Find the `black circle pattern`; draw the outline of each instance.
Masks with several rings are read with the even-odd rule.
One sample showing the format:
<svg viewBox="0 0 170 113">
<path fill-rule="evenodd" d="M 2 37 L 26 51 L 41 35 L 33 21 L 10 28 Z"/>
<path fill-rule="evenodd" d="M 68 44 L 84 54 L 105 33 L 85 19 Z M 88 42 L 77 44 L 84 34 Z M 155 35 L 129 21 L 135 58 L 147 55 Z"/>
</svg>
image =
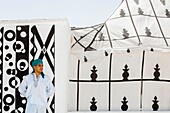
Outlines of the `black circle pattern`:
<svg viewBox="0 0 170 113">
<path fill-rule="evenodd" d="M 4 108 L 5 111 L 7 111 L 11 108 L 9 106 L 5 105 Z"/>
<path fill-rule="evenodd" d="M 6 87 L 4 89 L 5 91 L 9 91 L 7 90 L 10 88 Z"/>
<path fill-rule="evenodd" d="M 12 94 L 8 94 L 4 96 L 3 101 L 5 105 L 12 105 L 14 102 L 14 96 Z M 7 98 L 11 98 L 11 102 L 9 102 L 8 103 Z"/>
<path fill-rule="evenodd" d="M 15 77 L 11 77 L 9 81 L 9 85 L 11 88 L 15 88 L 16 84 L 18 83 L 15 79 Z M 14 80 L 15 84 L 13 85 L 12 83 Z"/>
<path fill-rule="evenodd" d="M 13 30 L 10 30 L 6 31 L 4 35 L 5 35 L 5 39 L 8 41 L 13 41 L 15 38 L 15 32 Z M 10 38 L 8 37 L 8 33 L 12 33 L 12 37 Z"/>
</svg>

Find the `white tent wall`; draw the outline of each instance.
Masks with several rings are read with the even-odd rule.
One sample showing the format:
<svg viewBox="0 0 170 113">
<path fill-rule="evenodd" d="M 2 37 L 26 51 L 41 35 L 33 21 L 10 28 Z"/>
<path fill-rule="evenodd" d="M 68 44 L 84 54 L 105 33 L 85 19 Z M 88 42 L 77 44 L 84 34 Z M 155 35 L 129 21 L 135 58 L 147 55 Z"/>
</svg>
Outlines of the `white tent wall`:
<svg viewBox="0 0 170 113">
<path fill-rule="evenodd" d="M 140 46 L 167 47 L 167 43 L 169 39 L 169 35 L 167 27 L 169 18 L 167 15 L 166 10 L 170 11 L 169 10 L 170 6 L 170 2 L 167 0 L 143 0 L 145 1 L 139 0 L 124 0 L 120 6 L 110 18 L 106 21 L 105 25 L 107 26 L 111 40 L 115 40 L 116 41 L 112 41 L 112 44 L 113 48 L 124 47 L 133 47 L 137 46 L 141 44 Z M 167 3 L 163 4 L 163 1 Z"/>
<path fill-rule="evenodd" d="M 69 58 L 70 48 L 71 36 L 70 32 L 71 30 L 67 21 L 63 21 L 58 23 L 58 26 L 56 26 L 56 30 L 57 38 L 56 36 L 57 41 L 55 43 L 56 49 L 55 54 L 56 58 L 55 60 L 56 66 L 55 70 L 56 76 L 56 93 L 55 104 L 56 102 L 55 109 L 55 113 L 67 113 L 68 98 L 68 84 L 69 66 Z"/>
<path fill-rule="evenodd" d="M 132 48 L 144 48 L 142 47 L 151 48 L 169 48 L 169 33 L 168 31 L 169 19 L 170 2 L 167 0 L 143 0 L 145 1 L 139 0 L 123 0 L 121 4 L 113 14 L 102 24 L 101 24 L 94 26 L 82 28 L 73 28 L 72 32 L 73 31 L 75 42 L 72 46 L 72 51 L 75 52 L 82 52 L 92 50 L 98 50 L 96 51 L 105 50 L 114 50 Z"/>
<path fill-rule="evenodd" d="M 33 71 L 30 62 L 34 59 L 39 58 L 43 60 L 44 66 L 44 73 L 49 76 L 56 89 L 55 95 L 51 96 L 48 101 L 47 113 L 67 113 L 67 91 L 68 75 L 68 71 L 70 43 L 70 28 L 67 19 L 46 19 L 42 20 L 38 19 L 39 20 L 19 20 L 1 21 L 0 24 L 0 113 L 24 113 L 25 110 L 26 100 L 18 91 L 18 87 L 20 84 L 24 76 Z"/>
<path fill-rule="evenodd" d="M 170 64 L 169 56 L 170 58 L 170 52 L 150 51 L 144 51 L 132 51 L 128 54 L 126 51 L 118 53 L 112 53 L 99 59 L 91 60 L 87 55 L 87 61 L 77 59 L 74 55 L 71 58 L 71 71 L 69 79 L 69 84 L 68 111 L 73 112 L 75 111 L 84 113 L 92 111 L 92 98 L 95 98 L 94 104 L 96 107 L 96 112 L 98 111 L 103 112 L 108 111 L 112 111 L 112 112 L 125 110 L 125 109 L 121 107 L 125 104 L 122 103 L 125 102 L 127 106 L 126 110 L 131 112 L 140 111 L 144 112 L 147 111 L 156 111 L 154 110 L 163 111 L 170 111 L 170 77 L 169 75 L 170 71 L 168 68 Z M 92 80 L 95 75 L 97 75 L 96 80 Z"/>
<path fill-rule="evenodd" d="M 120 113 L 124 112 L 129 113 L 154 113 L 155 111 L 94 111 L 92 112 L 95 113 Z M 67 112 L 70 113 L 91 113 L 92 111 L 78 111 L 80 112 L 77 111 L 75 112 Z M 156 111 L 157 113 L 169 113 L 169 111 Z"/>
<path fill-rule="evenodd" d="M 93 26 L 81 28 L 72 28 L 73 38 L 71 49 L 71 67 L 69 79 L 69 93 L 68 112 L 88 112 L 92 111 L 101 112 L 119 112 L 123 110 L 137 112 L 154 111 L 158 110 L 160 112 L 165 111 L 165 112 L 170 110 L 170 94 L 169 87 L 170 83 L 169 68 L 170 63 L 169 56 L 170 58 L 169 38 L 170 34 L 168 29 L 170 22 L 170 0 L 122 0 L 122 2 L 116 10 L 104 23 Z"/>
</svg>

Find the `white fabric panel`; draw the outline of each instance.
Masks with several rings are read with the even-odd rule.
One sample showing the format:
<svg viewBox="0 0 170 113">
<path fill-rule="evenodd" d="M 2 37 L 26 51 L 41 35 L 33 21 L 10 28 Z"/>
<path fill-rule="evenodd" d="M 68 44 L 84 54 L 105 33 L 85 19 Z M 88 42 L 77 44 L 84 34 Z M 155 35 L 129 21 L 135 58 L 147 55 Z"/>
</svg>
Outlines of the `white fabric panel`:
<svg viewBox="0 0 170 113">
<path fill-rule="evenodd" d="M 69 63 L 70 64 L 69 69 L 69 79 L 74 79 L 72 80 L 77 79 L 77 74 L 78 64 L 78 60 L 74 55 L 70 54 Z"/>
<path fill-rule="evenodd" d="M 107 111 L 108 109 L 108 83 L 80 83 L 80 109 L 78 110 L 83 111 L 90 111 L 90 106 L 93 105 L 89 102 L 91 102 L 93 97 L 95 97 L 96 100 L 94 101 L 97 101 L 96 106 L 97 106 L 97 110 L 100 111 Z"/>
<path fill-rule="evenodd" d="M 128 70 L 129 75 L 128 80 L 131 80 L 138 79 L 138 81 L 130 81 L 122 82 L 124 81 L 116 82 L 112 82 L 111 91 L 112 91 L 111 96 L 112 94 L 111 101 L 112 101 L 111 104 L 112 104 L 111 107 L 112 111 L 122 110 L 121 109 L 121 105 L 122 105 L 121 101 L 123 101 L 123 97 L 126 97 L 128 102 L 127 105 L 129 106 L 128 110 L 133 110 L 137 111 L 140 110 L 140 95 L 141 81 L 140 83 L 141 75 L 142 57 L 142 50 L 141 52 L 139 51 L 140 52 L 128 53 L 123 53 L 113 54 L 112 61 L 112 80 L 123 80 L 123 79 L 122 75 L 124 71 L 121 69 L 125 69 L 124 67 L 127 63 L 128 67 L 129 71 Z"/>
<path fill-rule="evenodd" d="M 153 17 L 143 16 L 134 16 L 133 18 L 138 34 L 142 43 L 142 46 L 157 46 L 158 42 L 159 44 L 159 45 L 163 47 L 163 46 L 166 47 L 166 44 L 164 40 L 163 35 L 162 35 L 159 27 L 155 18 L 153 20 Z"/>
<path fill-rule="evenodd" d="M 80 81 L 78 86 L 77 86 L 77 82 L 74 82 L 70 81 L 68 91 L 69 89 L 69 96 L 68 111 L 76 111 L 77 109 L 77 98 L 79 99 L 78 108 L 81 111 L 90 111 L 90 105 L 91 107 L 90 101 L 92 101 L 92 98 L 95 97 L 97 104 L 98 110 L 105 111 L 103 110 L 108 110 L 108 92 L 109 88 L 108 85 L 109 75 L 108 71 L 109 67 L 109 56 L 106 56 L 101 59 L 86 61 L 88 62 L 80 61 L 79 79 Z M 70 72 L 71 70 L 70 80 L 77 80 L 78 64 L 78 60 L 76 61 L 74 57 L 71 57 L 72 61 L 70 62 L 71 64 Z M 93 68 L 94 65 L 96 67 L 95 71 L 96 70 L 97 77 L 96 79 L 98 82 L 91 82 L 91 76 Z M 101 82 L 99 81 L 106 80 L 106 82 Z M 79 93 L 79 94 L 77 97 L 77 93 Z M 76 88 L 79 87 L 79 89 L 78 89 Z M 81 82 L 84 81 L 86 82 Z M 77 91 L 79 90 L 79 92 Z M 103 93 L 104 92 L 106 93 Z"/>
<path fill-rule="evenodd" d="M 140 81 L 136 81 L 138 82 L 124 82 L 116 83 L 112 83 L 111 90 L 112 90 L 111 97 L 111 111 L 122 111 L 121 106 L 124 104 L 120 101 L 123 101 L 123 99 L 125 96 L 127 100 L 125 100 L 129 102 L 127 102 L 128 108 L 127 112 L 128 111 L 139 111 L 140 109 Z"/>
<path fill-rule="evenodd" d="M 170 79 L 169 72 L 170 74 L 170 70 L 167 68 L 170 64 L 170 52 L 151 52 L 147 51 L 145 55 L 144 70 L 144 77 L 142 78 L 147 79 L 154 79 L 154 75 L 155 69 L 153 68 L 156 68 L 156 64 L 158 64 L 160 69 L 159 71 L 160 73 L 160 77 L 158 78 L 163 79 L 169 80 Z"/>
<path fill-rule="evenodd" d="M 138 39 L 137 39 L 135 30 L 134 29 L 132 24 L 128 24 L 130 23 L 131 23 L 131 22 L 130 18 L 126 17 L 122 18 L 109 21 L 106 22 L 106 23 L 108 27 L 109 33 L 113 42 L 114 39 L 116 39 L 115 41 L 115 45 L 114 43 L 113 46 L 115 48 L 126 46 L 130 47 L 136 45 L 136 47 L 139 43 Z M 126 32 L 126 30 L 129 35 L 130 36 L 127 36 L 132 38 L 124 39 L 127 38 L 123 36 L 123 33 Z"/>
<path fill-rule="evenodd" d="M 162 29 L 167 41 L 168 41 L 169 44 L 170 37 L 169 30 L 170 22 L 169 24 L 170 18 L 159 18 L 159 21 Z"/>
<path fill-rule="evenodd" d="M 170 6 L 170 2 L 167 0 L 151 0 L 155 11 L 158 18 L 162 17 L 166 17 L 166 16 L 165 13 L 166 15 L 165 9 L 168 9 L 169 11 Z M 161 3 L 161 1 L 162 1 L 162 2 Z M 164 2 L 163 3 L 163 1 L 164 1 Z M 159 6 L 159 7 L 158 8 L 158 6 Z"/>
<path fill-rule="evenodd" d="M 68 100 L 67 105 L 68 111 L 77 111 L 77 92 L 78 94 L 77 89 L 77 82 L 69 82 L 68 87 Z M 69 80 L 77 80 L 78 64 L 78 59 L 76 59 L 74 55 L 70 55 L 69 65 L 70 63 L 69 70 Z"/>
<path fill-rule="evenodd" d="M 96 79 L 97 80 L 108 80 L 109 78 L 109 71 L 108 73 L 109 69 L 109 56 L 105 57 L 107 56 L 104 57 L 100 59 L 92 60 L 94 61 L 81 62 L 80 67 L 81 67 L 80 70 L 80 80 L 91 80 L 91 76 L 92 72 L 91 70 L 93 70 L 93 66 L 95 66 L 97 71 L 96 74 L 98 75 Z"/>
<path fill-rule="evenodd" d="M 154 104 L 152 100 L 154 100 L 154 97 L 157 96 L 157 100 L 159 101 L 158 103 L 159 107 L 158 111 L 169 111 L 170 109 L 170 86 L 169 88 L 170 83 L 155 81 L 153 82 L 147 81 L 144 82 L 143 91 L 143 111 L 153 111 L 152 106 Z"/>
<path fill-rule="evenodd" d="M 76 82 L 74 83 L 70 82 L 72 83 L 69 83 L 68 88 L 68 96 L 67 107 L 67 111 L 71 112 L 72 111 L 77 111 L 77 83 Z"/>
<path fill-rule="evenodd" d="M 142 10 L 144 15 L 147 16 L 154 16 L 154 13 L 151 7 L 149 0 L 144 0 L 146 1 L 140 0 L 127 0 L 128 1 L 128 5 L 131 13 L 133 17 L 134 16 L 139 16 L 139 8 Z M 157 1 L 158 0 L 153 0 L 155 1 L 153 2 Z M 124 0 L 125 3 L 126 0 Z M 150 0 L 152 1 L 154 1 L 152 0 Z M 141 21 L 143 21 L 142 19 Z"/>
<path fill-rule="evenodd" d="M 118 53 L 113 54 L 112 61 L 112 80 L 123 80 L 123 79 L 122 75 L 124 71 L 122 70 L 126 68 L 124 67 L 127 63 L 129 71 L 127 72 L 129 72 L 129 76 L 128 79 L 141 79 L 141 74 L 142 58 L 142 51 L 138 51 L 140 52 L 128 53 Z"/>
<path fill-rule="evenodd" d="M 168 52 L 146 52 L 145 58 L 144 75 L 143 79 L 151 79 L 147 81 L 143 81 L 143 109 L 144 111 L 149 110 L 153 110 L 152 108 L 153 102 L 151 101 L 155 99 L 154 98 L 156 95 L 157 97 L 159 108 L 158 110 L 163 111 L 165 111 L 170 110 L 170 89 L 169 87 L 170 83 L 166 81 L 160 81 L 163 80 L 170 80 L 170 79 L 169 75 L 170 71 L 168 67 L 170 63 L 169 57 L 170 59 L 170 53 Z M 153 81 L 154 77 L 155 67 L 156 69 L 156 64 L 158 64 L 160 69 L 159 71 L 160 73 L 159 81 Z"/>
</svg>

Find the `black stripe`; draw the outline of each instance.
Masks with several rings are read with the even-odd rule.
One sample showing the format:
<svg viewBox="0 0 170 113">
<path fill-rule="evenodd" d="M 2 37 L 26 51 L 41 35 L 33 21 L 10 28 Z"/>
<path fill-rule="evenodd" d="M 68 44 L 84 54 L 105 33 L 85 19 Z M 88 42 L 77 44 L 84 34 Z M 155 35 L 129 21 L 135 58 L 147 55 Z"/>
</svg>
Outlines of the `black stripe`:
<svg viewBox="0 0 170 113">
<path fill-rule="evenodd" d="M 141 85 L 140 98 L 140 111 L 142 111 L 142 102 L 143 98 L 142 100 L 143 94 L 143 79 L 144 67 L 145 53 L 145 51 L 143 51 L 142 62 L 141 75 Z"/>
<path fill-rule="evenodd" d="M 1 80 L 0 88 L 1 92 L 0 93 L 0 101 L 1 99 L 0 106 L 0 110 L 3 111 L 2 108 L 3 110 L 2 105 L 3 100 L 2 102 L 3 98 L 2 96 L 3 92 L 3 47 L 4 49 L 3 44 L 4 46 L 3 41 L 4 28 L 3 26 L 0 30 L 0 32 L 2 35 L 2 37 L 0 37 L 0 41 L 1 45 L 0 49 L 1 53 L 0 58 L 1 62 L 0 67 L 1 74 L 0 75 L 0 82 Z"/>
<path fill-rule="evenodd" d="M 75 43 L 81 44 L 82 48 L 83 47 L 81 43 L 79 41 L 81 40 L 86 36 L 96 30 L 97 32 L 98 30 L 97 29 L 102 26 L 97 26 L 97 28 L 92 27 L 90 27 L 94 29 L 90 31 L 86 33 L 86 34 L 82 36 L 78 39 L 77 40 L 74 35 L 74 39 L 77 41 L 70 47 L 72 48 L 77 44 Z"/>
<path fill-rule="evenodd" d="M 113 48 L 111 39 L 109 31 L 106 23 L 105 22 L 106 29 L 108 36 L 111 48 Z"/>
<path fill-rule="evenodd" d="M 55 24 L 54 26 L 54 40 L 52 48 L 53 46 L 54 48 L 54 54 L 52 54 L 54 59 L 53 62 L 54 60 L 54 66 L 52 70 L 53 70 L 54 76 L 52 82 L 54 85 L 55 88 Z M 55 105 L 56 107 L 55 102 L 55 95 L 54 93 L 53 99 L 51 103 L 50 107 L 52 111 L 52 113 L 55 113 Z M 50 52 L 52 53 L 52 49 Z M 53 109 L 53 105 L 54 103 L 54 107 Z"/>
<path fill-rule="evenodd" d="M 134 16 L 132 17 L 137 16 L 141 16 L 154 17 L 154 18 L 156 17 L 148 14 L 138 15 L 140 14 L 134 14 L 132 15 L 131 13 L 131 16 Z M 110 18 L 109 21 L 112 20 L 119 19 L 123 17 L 113 17 L 115 18 Z M 159 18 L 170 19 L 164 16 L 156 16 Z M 130 16 L 126 16 L 126 14 L 123 18 L 129 17 Z"/>
<path fill-rule="evenodd" d="M 86 48 L 90 47 L 93 43 L 95 40 L 95 39 L 100 31 L 103 29 L 104 25 L 103 24 L 97 33 L 96 33 L 93 39 L 90 43 Z"/>
<path fill-rule="evenodd" d="M 36 37 L 36 38 L 38 41 L 41 48 L 43 48 L 43 43 L 37 29 L 35 25 L 31 28 L 31 32 L 33 33 L 33 37 L 37 36 Z"/>
<path fill-rule="evenodd" d="M 134 28 L 137 36 L 138 38 L 139 44 L 141 44 L 141 40 L 140 39 L 136 28 L 132 17 L 128 3 L 128 1 L 126 0 L 127 7 L 129 12 L 130 18 L 132 22 Z"/>
<path fill-rule="evenodd" d="M 136 79 L 122 80 L 109 80 L 111 81 L 107 80 L 99 80 L 95 81 L 87 80 L 71 80 L 71 79 L 68 81 L 73 82 L 87 82 L 94 83 L 98 83 L 105 82 L 103 83 L 108 82 L 134 82 L 141 81 L 141 79 Z M 160 79 L 161 80 L 147 79 L 142 79 L 142 81 L 147 81 L 160 82 L 170 82 L 170 80 Z"/>
<path fill-rule="evenodd" d="M 48 35 L 48 36 L 45 43 L 45 47 L 48 48 L 50 42 L 54 34 L 54 26 L 53 24 L 49 34 Z"/>
<path fill-rule="evenodd" d="M 53 65 L 51 60 L 47 52 L 46 51 L 45 56 L 51 69 L 54 75 L 54 65 Z"/>
<path fill-rule="evenodd" d="M 75 36 L 74 37 L 74 38 L 76 42 L 77 43 L 85 49 L 85 46 L 84 46 L 77 40 Z M 73 44 L 72 48 L 74 46 Z"/>
<path fill-rule="evenodd" d="M 152 3 L 151 0 L 149 0 L 153 11 L 157 22 L 160 29 L 162 35 L 166 44 L 166 46 L 169 46 L 167 41 L 165 37 L 162 29 L 158 19 L 155 11 Z"/>
<path fill-rule="evenodd" d="M 152 40 L 152 38 L 157 39 L 161 38 L 163 37 L 154 36 L 150 36 L 142 35 L 138 35 L 142 38 L 142 37 L 146 38 L 149 38 L 149 36 Z M 135 38 L 137 36 L 131 36 L 127 38 L 117 39 L 113 39 L 110 41 L 113 41 L 126 40 L 131 38 Z M 110 40 L 105 39 L 104 41 L 108 41 Z M 170 37 L 165 37 L 168 39 L 170 39 Z M 97 41 L 101 41 L 99 40 L 94 40 Z"/>
<path fill-rule="evenodd" d="M 110 58 L 109 71 L 109 110 L 110 112 L 111 100 L 111 78 L 112 72 L 111 74 L 112 66 L 112 53 L 110 54 Z"/>
<path fill-rule="evenodd" d="M 77 84 L 77 111 L 79 111 L 79 83 L 78 81 Z M 77 80 L 79 81 L 79 77 L 80 65 L 80 60 L 78 60 L 77 71 Z"/>
<path fill-rule="evenodd" d="M 75 27 L 71 27 L 71 31 L 78 30 L 87 29 L 91 28 L 98 27 L 104 24 L 102 23 L 100 24 L 99 24 L 87 27 L 80 27 L 82 28 Z"/>
<path fill-rule="evenodd" d="M 55 35 L 55 25 L 54 28 L 54 43 L 53 44 L 54 48 L 54 52 L 53 56 L 54 60 L 54 70 L 53 68 L 54 72 L 54 76 L 53 80 L 54 82 L 53 83 L 55 87 L 55 75 L 56 77 L 55 73 L 56 75 L 55 70 L 55 65 L 56 67 L 55 58 L 56 58 L 55 53 L 55 45 L 56 47 L 55 42 L 56 41 L 55 38 L 56 38 Z M 55 94 L 54 97 L 55 98 Z M 51 51 L 51 53 L 52 53 L 52 52 Z M 54 100 L 55 100 L 56 99 L 54 99 Z M 55 103 L 54 104 L 55 106 Z M 55 113 L 55 112 L 54 111 L 54 113 Z"/>
<path fill-rule="evenodd" d="M 17 73 L 15 75 L 15 79 L 18 78 L 22 81 L 24 75 L 27 75 L 29 72 L 29 68 L 28 68 L 25 70 L 21 70 L 20 67 L 17 67 L 18 60 L 19 62 L 22 58 L 22 60 L 27 60 L 25 61 L 29 62 L 29 30 L 30 26 L 28 25 L 19 26 L 21 25 L 17 26 L 16 27 L 16 41 L 21 41 L 23 43 L 25 51 L 24 53 L 17 52 L 13 55 L 17 56 L 15 58 L 16 63 L 15 61 L 15 65 Z M 22 103 L 23 96 L 22 98 L 19 94 L 18 88 L 16 87 L 15 86 L 16 91 L 15 89 L 15 109 L 17 109 L 21 107 L 25 109 L 26 105 Z M 23 31 L 24 32 L 26 33 L 26 37 L 24 38 L 20 35 Z M 20 29 L 22 30 L 18 30 L 18 27 L 22 28 Z M 17 49 L 16 47 L 15 49 Z"/>
<path fill-rule="evenodd" d="M 54 55 L 55 51 L 55 38 L 54 36 L 54 41 L 50 49 L 50 53 L 52 54 L 53 58 L 55 58 L 55 53 Z M 54 53 L 53 50 L 52 49 L 54 49 Z"/>
</svg>

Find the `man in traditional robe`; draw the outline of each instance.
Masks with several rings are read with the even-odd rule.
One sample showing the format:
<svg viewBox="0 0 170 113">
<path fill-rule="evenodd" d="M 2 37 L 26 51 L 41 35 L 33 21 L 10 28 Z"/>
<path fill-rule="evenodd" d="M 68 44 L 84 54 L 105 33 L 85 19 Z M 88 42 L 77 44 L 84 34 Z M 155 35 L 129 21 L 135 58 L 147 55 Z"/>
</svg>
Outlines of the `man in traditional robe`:
<svg viewBox="0 0 170 113">
<path fill-rule="evenodd" d="M 29 74 L 28 75 L 23 77 L 23 80 L 20 85 L 18 90 L 23 96 L 27 98 L 27 101 L 25 113 L 46 113 L 47 103 L 47 99 L 54 94 L 54 87 L 48 76 L 43 73 L 43 61 L 40 59 L 35 59 L 31 64 L 33 68 L 33 72 Z"/>
</svg>

